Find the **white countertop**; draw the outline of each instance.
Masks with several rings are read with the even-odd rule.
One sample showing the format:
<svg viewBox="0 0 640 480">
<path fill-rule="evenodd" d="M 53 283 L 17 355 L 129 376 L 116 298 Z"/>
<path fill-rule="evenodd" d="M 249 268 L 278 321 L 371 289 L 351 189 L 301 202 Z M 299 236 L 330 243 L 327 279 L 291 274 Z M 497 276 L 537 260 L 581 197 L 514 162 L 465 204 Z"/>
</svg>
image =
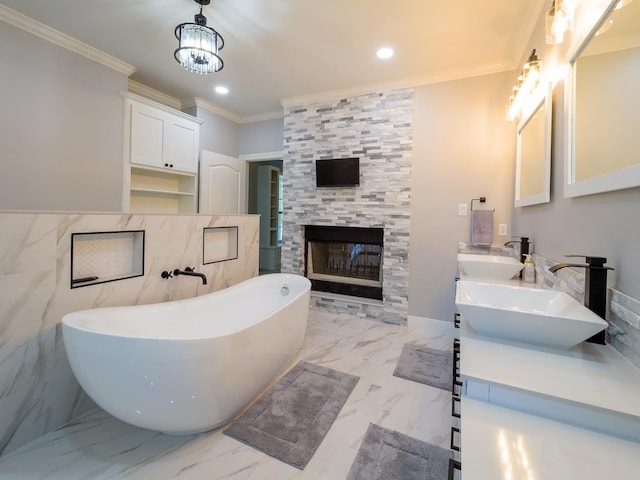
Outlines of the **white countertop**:
<svg viewBox="0 0 640 480">
<path fill-rule="evenodd" d="M 460 370 L 463 377 L 469 377 L 525 391 L 536 393 L 633 416 L 640 417 L 640 371 L 635 366 L 612 347 L 587 343 L 583 343 L 571 350 L 561 350 L 478 336 L 463 319 L 461 323 L 461 351 Z"/>
<path fill-rule="evenodd" d="M 463 397 L 461 408 L 461 455 L 463 480 L 495 480 L 502 479 L 525 480 L 569 480 L 574 479 L 589 480 L 613 479 L 618 480 L 637 480 L 640 474 L 640 444 L 620 439 L 472 399 Z"/>
</svg>

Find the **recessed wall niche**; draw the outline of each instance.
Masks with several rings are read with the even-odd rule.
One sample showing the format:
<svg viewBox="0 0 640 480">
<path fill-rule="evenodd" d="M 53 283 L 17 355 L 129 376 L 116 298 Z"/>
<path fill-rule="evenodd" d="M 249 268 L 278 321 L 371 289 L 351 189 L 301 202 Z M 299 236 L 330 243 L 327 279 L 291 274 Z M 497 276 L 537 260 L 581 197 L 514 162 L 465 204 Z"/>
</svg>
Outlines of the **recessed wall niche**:
<svg viewBox="0 0 640 480">
<path fill-rule="evenodd" d="M 238 226 L 232 226 L 230 227 L 210 227 L 204 228 L 203 237 L 203 264 L 208 264 L 230 260 L 238 259 Z"/>
<path fill-rule="evenodd" d="M 144 244 L 145 234 L 144 230 L 129 231 L 76 233 L 71 235 L 71 289 L 76 288 L 130 278 L 144 275 Z"/>
</svg>

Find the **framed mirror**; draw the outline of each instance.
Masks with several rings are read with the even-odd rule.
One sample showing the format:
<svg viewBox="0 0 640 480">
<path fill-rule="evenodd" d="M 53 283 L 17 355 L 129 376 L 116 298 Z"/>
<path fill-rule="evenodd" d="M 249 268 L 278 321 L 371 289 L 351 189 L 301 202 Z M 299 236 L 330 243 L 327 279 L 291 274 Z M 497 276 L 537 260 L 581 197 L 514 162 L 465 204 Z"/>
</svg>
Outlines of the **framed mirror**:
<svg viewBox="0 0 640 480">
<path fill-rule="evenodd" d="M 550 202 L 551 148 L 551 92 L 549 91 L 541 100 L 535 103 L 531 113 L 523 117 L 518 126 L 517 133 L 516 178 L 515 185 L 515 206 L 519 207 Z"/>
<path fill-rule="evenodd" d="M 640 132 L 637 128 L 640 124 L 640 1 L 618 0 L 612 3 L 575 55 L 571 60 L 571 73 L 566 92 L 567 132 L 567 160 L 565 168 L 565 197 L 574 197 L 640 186 Z"/>
</svg>

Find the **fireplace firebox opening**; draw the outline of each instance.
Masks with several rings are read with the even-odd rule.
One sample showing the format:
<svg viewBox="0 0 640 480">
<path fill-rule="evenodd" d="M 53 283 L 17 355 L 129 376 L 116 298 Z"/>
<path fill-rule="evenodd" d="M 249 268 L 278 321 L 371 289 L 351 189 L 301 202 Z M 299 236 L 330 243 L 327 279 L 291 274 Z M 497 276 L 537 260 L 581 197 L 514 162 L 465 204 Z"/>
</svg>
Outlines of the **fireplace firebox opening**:
<svg viewBox="0 0 640 480">
<path fill-rule="evenodd" d="M 305 275 L 312 282 L 312 290 L 339 294 L 371 299 L 382 300 L 383 246 L 384 229 L 379 228 L 342 227 L 323 226 L 305 226 Z"/>
</svg>

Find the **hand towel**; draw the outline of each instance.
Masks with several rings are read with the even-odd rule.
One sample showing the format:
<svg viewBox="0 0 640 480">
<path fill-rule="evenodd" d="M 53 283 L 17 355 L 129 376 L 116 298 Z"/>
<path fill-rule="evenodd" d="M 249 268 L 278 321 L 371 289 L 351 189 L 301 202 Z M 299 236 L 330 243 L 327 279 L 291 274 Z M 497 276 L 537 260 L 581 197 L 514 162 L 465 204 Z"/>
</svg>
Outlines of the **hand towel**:
<svg viewBox="0 0 640 480">
<path fill-rule="evenodd" d="M 471 210 L 471 245 L 477 245 L 490 246 L 493 241 L 493 226 L 494 222 L 493 220 L 494 214 L 493 210 Z"/>
</svg>

